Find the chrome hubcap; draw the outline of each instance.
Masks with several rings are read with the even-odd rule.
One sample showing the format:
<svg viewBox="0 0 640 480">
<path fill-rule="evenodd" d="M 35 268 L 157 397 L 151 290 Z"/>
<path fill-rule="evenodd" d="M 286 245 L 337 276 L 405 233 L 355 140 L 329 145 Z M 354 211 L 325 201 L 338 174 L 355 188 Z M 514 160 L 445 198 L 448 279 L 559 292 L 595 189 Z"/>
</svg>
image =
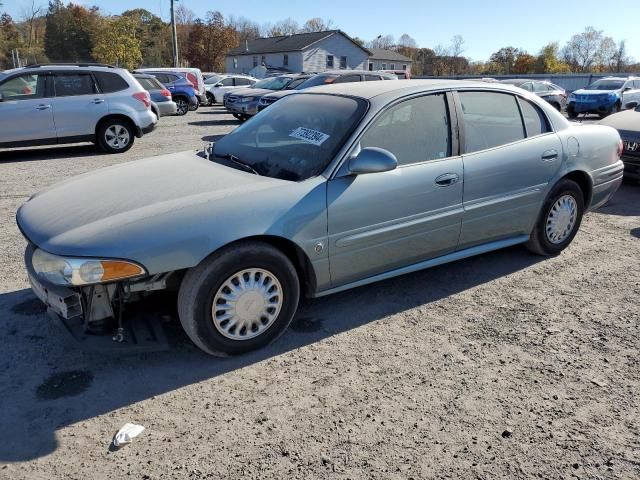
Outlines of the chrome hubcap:
<svg viewBox="0 0 640 480">
<path fill-rule="evenodd" d="M 107 144 L 112 148 L 116 149 L 120 149 L 125 147 L 129 144 L 130 140 L 130 135 L 128 130 L 124 126 L 120 125 L 113 125 L 106 129 L 105 134 L 105 139 Z"/>
<path fill-rule="evenodd" d="M 549 212 L 546 223 L 546 234 L 549 241 L 554 244 L 560 244 L 569 237 L 575 225 L 577 216 L 577 204 L 573 196 L 568 195 L 564 195 L 557 200 Z"/>
<path fill-rule="evenodd" d="M 273 324 L 281 310 L 283 299 L 282 287 L 275 275 L 265 269 L 245 269 L 231 276 L 223 283 L 215 294 L 212 306 L 212 316 L 215 327 L 224 336 L 233 340 L 245 340 L 253 338 L 263 333 Z"/>
</svg>

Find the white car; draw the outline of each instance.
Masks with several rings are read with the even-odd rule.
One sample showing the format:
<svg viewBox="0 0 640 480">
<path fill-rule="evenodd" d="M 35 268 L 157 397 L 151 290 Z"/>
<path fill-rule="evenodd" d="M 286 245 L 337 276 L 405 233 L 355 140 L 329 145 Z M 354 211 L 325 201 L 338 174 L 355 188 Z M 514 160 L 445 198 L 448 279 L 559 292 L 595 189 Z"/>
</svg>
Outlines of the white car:
<svg viewBox="0 0 640 480">
<path fill-rule="evenodd" d="M 211 105 L 215 103 L 222 103 L 224 94 L 232 90 L 242 88 L 246 88 L 256 83 L 257 79 L 244 75 L 217 75 L 207 79 L 205 82 L 206 94 L 208 102 Z"/>
</svg>

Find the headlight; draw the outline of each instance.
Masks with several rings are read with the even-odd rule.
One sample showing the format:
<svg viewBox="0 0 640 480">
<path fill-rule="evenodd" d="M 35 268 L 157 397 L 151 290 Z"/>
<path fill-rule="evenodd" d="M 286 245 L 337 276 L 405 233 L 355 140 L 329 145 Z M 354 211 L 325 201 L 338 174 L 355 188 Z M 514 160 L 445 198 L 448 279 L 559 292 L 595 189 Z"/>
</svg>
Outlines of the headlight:
<svg viewBox="0 0 640 480">
<path fill-rule="evenodd" d="M 94 259 L 84 258 L 70 258 L 54 255 L 39 249 L 35 249 L 31 260 L 33 268 L 37 275 L 44 280 L 57 285 L 69 285 L 76 286 L 99 283 L 103 283 L 135 277 L 146 274 L 144 268 L 131 262 L 120 260 Z"/>
<path fill-rule="evenodd" d="M 575 101 L 576 97 L 576 95 L 572 93 L 570 95 L 569 93 L 568 99 L 571 101 Z"/>
</svg>

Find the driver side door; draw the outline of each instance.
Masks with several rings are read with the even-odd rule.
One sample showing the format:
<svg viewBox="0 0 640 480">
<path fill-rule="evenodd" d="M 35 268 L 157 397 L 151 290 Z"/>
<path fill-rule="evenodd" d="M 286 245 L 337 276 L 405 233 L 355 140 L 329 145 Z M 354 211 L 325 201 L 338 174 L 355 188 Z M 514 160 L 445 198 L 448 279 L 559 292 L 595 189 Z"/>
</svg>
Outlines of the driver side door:
<svg viewBox="0 0 640 480">
<path fill-rule="evenodd" d="M 457 128 L 452 128 L 448 97 L 444 92 L 411 98 L 390 106 L 375 119 L 360 138 L 353 155 L 361 148 L 378 147 L 393 153 L 398 161 L 398 168 L 389 172 L 339 176 L 329 181 L 327 189 L 329 251 L 332 286 L 338 286 L 452 252 L 456 249 L 461 227 L 463 189 L 463 170 L 461 158 L 458 154 Z"/>
</svg>

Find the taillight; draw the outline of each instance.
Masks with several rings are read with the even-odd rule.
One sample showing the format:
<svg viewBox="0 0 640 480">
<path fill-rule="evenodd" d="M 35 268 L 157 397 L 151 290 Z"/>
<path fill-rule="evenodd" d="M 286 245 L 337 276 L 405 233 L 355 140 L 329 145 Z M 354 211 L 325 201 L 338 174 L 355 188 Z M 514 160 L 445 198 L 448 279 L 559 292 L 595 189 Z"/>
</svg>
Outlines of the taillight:
<svg viewBox="0 0 640 480">
<path fill-rule="evenodd" d="M 619 139 L 617 147 L 617 153 L 619 159 L 622 156 L 623 152 L 623 143 L 621 139 Z"/>
<path fill-rule="evenodd" d="M 198 90 L 198 81 L 196 76 L 192 73 L 188 72 L 186 75 L 187 80 L 188 80 L 196 91 Z"/>
<path fill-rule="evenodd" d="M 142 92 L 138 92 L 133 94 L 133 97 L 140 101 L 144 104 L 146 108 L 149 108 L 151 104 L 150 97 L 149 93 L 146 91 Z"/>
<path fill-rule="evenodd" d="M 171 98 L 171 92 L 169 91 L 170 90 L 164 89 L 160 92 L 162 96 L 169 98 Z"/>
</svg>

